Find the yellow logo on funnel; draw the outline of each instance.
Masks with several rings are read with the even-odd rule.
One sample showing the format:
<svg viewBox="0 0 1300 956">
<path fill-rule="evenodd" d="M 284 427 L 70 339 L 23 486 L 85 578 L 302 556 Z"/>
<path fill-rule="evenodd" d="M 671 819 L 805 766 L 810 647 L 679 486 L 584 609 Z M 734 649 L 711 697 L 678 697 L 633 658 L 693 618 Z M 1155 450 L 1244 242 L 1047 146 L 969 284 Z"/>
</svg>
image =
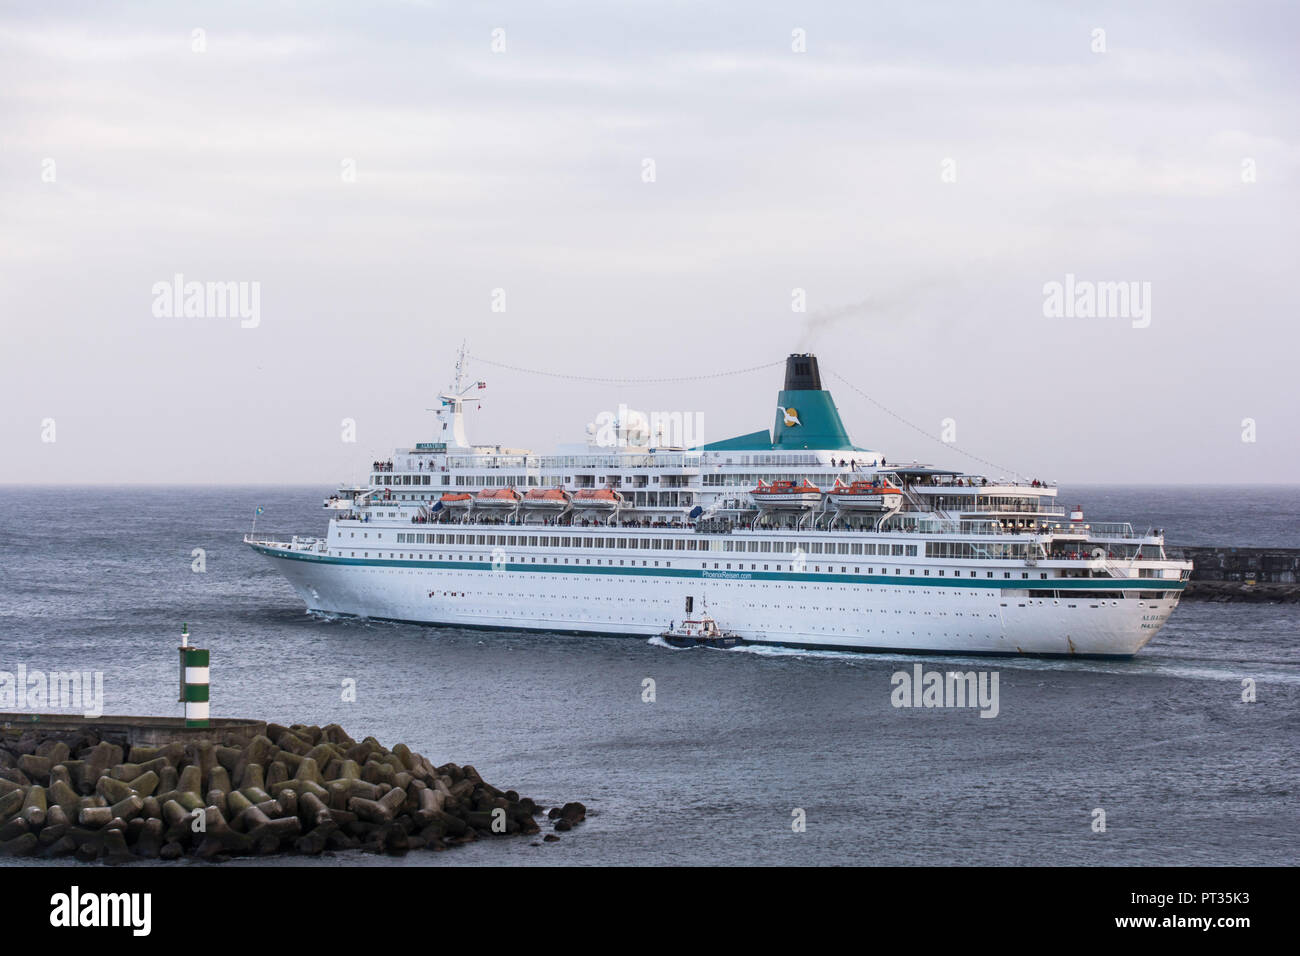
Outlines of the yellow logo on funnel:
<svg viewBox="0 0 1300 956">
<path fill-rule="evenodd" d="M 798 417 L 796 409 L 792 407 L 786 408 L 778 406 L 779 410 L 783 414 L 784 425 L 787 427 L 799 426 L 801 423 Z"/>
</svg>

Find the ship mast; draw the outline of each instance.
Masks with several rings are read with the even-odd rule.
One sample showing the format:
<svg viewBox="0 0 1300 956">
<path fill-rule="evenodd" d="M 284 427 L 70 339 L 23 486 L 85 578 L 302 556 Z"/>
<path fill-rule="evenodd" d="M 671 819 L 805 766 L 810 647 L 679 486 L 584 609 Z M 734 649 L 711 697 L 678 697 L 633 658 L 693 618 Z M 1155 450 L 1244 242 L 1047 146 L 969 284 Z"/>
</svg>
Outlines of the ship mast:
<svg viewBox="0 0 1300 956">
<path fill-rule="evenodd" d="M 478 381 L 464 385 L 464 368 L 467 351 L 467 344 L 463 341 L 458 351 L 453 382 L 447 391 L 439 393 L 440 407 L 435 410 L 441 426 L 440 440 L 448 447 L 465 448 L 469 447 L 465 434 L 463 416 L 464 398 L 470 391 L 486 389 L 486 382 Z"/>
</svg>

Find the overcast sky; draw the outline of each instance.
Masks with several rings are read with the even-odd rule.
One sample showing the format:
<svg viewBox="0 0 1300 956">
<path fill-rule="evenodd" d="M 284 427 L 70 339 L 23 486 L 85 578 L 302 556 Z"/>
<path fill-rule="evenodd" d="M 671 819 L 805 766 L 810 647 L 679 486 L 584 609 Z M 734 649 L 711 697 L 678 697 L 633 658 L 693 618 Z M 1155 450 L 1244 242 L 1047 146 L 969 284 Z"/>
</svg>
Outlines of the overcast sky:
<svg viewBox="0 0 1300 956">
<path fill-rule="evenodd" d="M 394 446 L 432 438 L 434 395 L 448 384 L 459 341 L 486 359 L 578 377 L 697 375 L 764 364 L 805 348 L 817 352 L 853 439 L 891 457 L 983 469 L 936 439 L 951 418 L 958 448 L 1040 477 L 1074 482 L 1294 482 L 1300 460 L 1297 436 L 1298 14 L 1283 4 L 867 4 L 846 2 L 166 3 L 7 4 L 0 13 L 0 482 L 332 482 L 357 476 Z M 780 368 L 676 386 L 598 386 L 477 365 L 468 372 L 490 386 L 469 420 L 471 440 L 549 450 L 619 403 L 648 410 L 702 412 L 706 440 L 771 426 Z M 1045 285 L 1077 281 L 1150 284 L 1147 316 L 1045 316 Z M 159 315 L 155 284 L 185 281 L 258 284 L 257 317 Z M 833 371 L 930 434 L 919 434 L 848 389 Z M 356 443 L 343 442 L 342 419 L 356 420 Z M 807 312 L 792 311 L 794 289 L 805 291 Z"/>
</svg>

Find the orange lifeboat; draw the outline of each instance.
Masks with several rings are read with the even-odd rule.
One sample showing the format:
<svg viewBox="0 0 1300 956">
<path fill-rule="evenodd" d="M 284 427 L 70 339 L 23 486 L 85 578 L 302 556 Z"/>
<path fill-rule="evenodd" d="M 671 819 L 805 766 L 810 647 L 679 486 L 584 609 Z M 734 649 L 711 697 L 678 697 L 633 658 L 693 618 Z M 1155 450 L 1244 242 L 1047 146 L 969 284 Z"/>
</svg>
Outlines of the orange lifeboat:
<svg viewBox="0 0 1300 956">
<path fill-rule="evenodd" d="M 439 500 L 443 509 L 456 510 L 463 510 L 468 509 L 473 500 L 473 496 L 467 493 L 445 493 Z"/>
<path fill-rule="evenodd" d="M 822 494 L 819 488 L 805 479 L 801 484 L 796 484 L 792 481 L 780 480 L 767 483 L 760 480 L 758 487 L 752 489 L 749 493 L 752 502 L 762 510 L 781 509 L 803 509 L 814 508 L 820 504 Z"/>
<path fill-rule="evenodd" d="M 573 507 L 577 510 L 589 511 L 610 512 L 617 510 L 624 500 L 621 494 L 612 489 L 606 488 L 599 489 L 582 489 L 573 493 L 572 498 Z"/>
<path fill-rule="evenodd" d="M 902 499 L 902 490 L 886 482 L 878 483 L 871 481 L 853 481 L 850 485 L 845 485 L 837 479 L 834 488 L 828 496 L 834 507 L 842 511 L 862 510 L 869 511 L 888 511 L 900 506 Z"/>
<path fill-rule="evenodd" d="M 566 491 L 560 488 L 535 488 L 528 490 L 523 499 L 523 507 L 527 510 L 560 513 L 568 508 L 572 496 Z"/>
<path fill-rule="evenodd" d="M 481 491 L 473 498 L 476 509 L 493 510 L 512 510 L 518 505 L 522 497 L 514 488 L 508 488 L 486 489 Z"/>
</svg>

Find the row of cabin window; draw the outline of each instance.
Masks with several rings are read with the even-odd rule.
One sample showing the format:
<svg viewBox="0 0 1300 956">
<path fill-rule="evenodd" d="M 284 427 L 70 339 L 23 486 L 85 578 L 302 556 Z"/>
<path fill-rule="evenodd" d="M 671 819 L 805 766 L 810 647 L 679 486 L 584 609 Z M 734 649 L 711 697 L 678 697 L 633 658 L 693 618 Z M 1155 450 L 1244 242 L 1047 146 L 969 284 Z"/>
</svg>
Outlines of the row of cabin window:
<svg viewBox="0 0 1300 956">
<path fill-rule="evenodd" d="M 455 544 L 516 547 L 529 546 L 695 551 L 701 550 L 758 553 L 793 553 L 861 555 L 916 556 L 919 548 L 915 544 L 808 542 L 806 549 L 802 542 L 757 540 L 742 541 L 695 538 L 662 539 L 629 537 L 505 535 L 449 533 L 399 533 L 396 540 L 400 544 Z"/>
<path fill-rule="evenodd" d="M 387 559 L 407 560 L 428 559 L 430 554 L 400 553 L 388 552 Z M 447 555 L 450 560 L 493 561 L 498 560 L 489 555 Z M 551 558 L 543 556 L 540 563 L 570 564 L 570 558 Z M 712 570 L 733 570 L 733 563 L 712 562 Z M 735 571 L 759 570 L 757 563 L 751 563 L 747 570 L 743 562 L 736 564 Z M 807 571 L 807 567 L 798 569 L 794 564 L 788 566 L 777 564 L 774 570 Z M 961 569 L 949 569 L 954 577 L 962 577 Z M 537 556 L 520 560 L 539 564 Z M 822 565 L 813 565 L 812 569 L 816 574 L 822 571 Z M 966 573 L 971 578 L 979 577 L 977 571 L 971 570 Z M 866 574 L 875 575 L 875 567 L 867 567 Z M 853 573 L 862 574 L 861 566 L 853 566 Z M 985 571 L 985 578 L 994 578 L 994 571 Z M 701 562 L 701 568 L 709 570 L 710 562 Z M 773 570 L 769 564 L 762 564 L 762 571 Z M 848 566 L 840 566 L 840 573 L 848 573 Z M 917 569 L 908 569 L 907 575 L 915 576 Z M 923 569 L 923 576 L 931 576 L 931 569 Z M 946 576 L 945 569 L 938 569 L 937 576 Z M 376 558 L 385 558 L 385 552 L 376 552 Z M 826 571 L 834 573 L 836 568 L 829 564 Z M 902 575 L 902 569 L 894 568 L 894 575 Z M 1020 577 L 1024 579 L 1030 576 L 1028 572 L 1021 572 Z M 618 559 L 618 566 L 625 566 L 625 559 Z M 1011 572 L 1003 572 L 1003 578 L 1011 578 Z M 1039 578 L 1046 579 L 1048 574 L 1040 571 Z M 575 558 L 571 562 L 576 565 L 581 563 L 581 559 Z M 648 560 L 641 560 L 641 566 L 649 566 Z M 881 568 L 881 574 L 889 574 L 888 568 Z M 371 552 L 365 551 L 362 556 L 369 559 Z M 595 565 L 602 565 L 602 559 L 595 559 Z M 672 567 L 672 561 L 666 561 L 663 566 Z M 609 566 L 614 566 L 614 559 L 608 559 Z M 588 557 L 585 564 L 590 565 L 594 562 Z M 351 557 L 358 557 L 357 552 L 351 551 Z M 659 567 L 660 563 L 657 559 L 652 565 Z M 444 555 L 438 554 L 436 558 L 441 561 Z M 630 566 L 637 566 L 634 558 Z"/>
</svg>

